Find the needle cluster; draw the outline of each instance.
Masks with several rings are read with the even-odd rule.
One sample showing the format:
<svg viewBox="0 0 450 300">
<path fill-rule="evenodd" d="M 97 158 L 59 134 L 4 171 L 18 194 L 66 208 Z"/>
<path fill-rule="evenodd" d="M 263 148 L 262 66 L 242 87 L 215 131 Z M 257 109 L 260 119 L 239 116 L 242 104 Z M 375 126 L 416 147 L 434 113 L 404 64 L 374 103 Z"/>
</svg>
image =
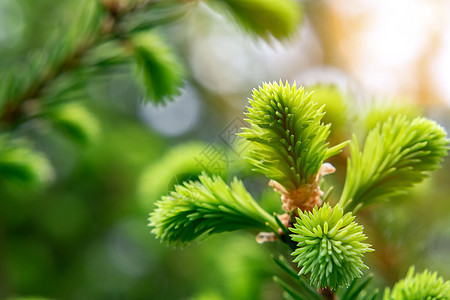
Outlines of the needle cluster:
<svg viewBox="0 0 450 300">
<path fill-rule="evenodd" d="M 191 181 L 175 187 L 175 191 L 164 197 L 156 203 L 156 209 L 150 214 L 149 225 L 156 237 L 164 241 L 183 244 L 212 234 L 243 229 L 252 229 L 278 231 L 278 226 L 274 218 L 261 208 L 253 198 L 246 190 L 241 181 L 235 179 L 229 187 L 221 178 L 216 176 L 210 177 L 204 173 L 199 177 L 199 181 Z"/>
<path fill-rule="evenodd" d="M 288 191 L 296 190 L 302 185 L 314 182 L 324 160 L 340 152 L 345 143 L 329 148 L 326 140 L 330 133 L 330 124 L 326 125 L 321 122 L 324 115 L 324 106 L 319 106 L 312 98 L 312 93 L 305 93 L 303 87 L 297 88 L 295 83 L 291 86 L 286 81 L 286 84 L 273 82 L 274 83 L 264 83 L 262 87 L 253 91 L 252 99 L 250 99 L 246 121 L 250 124 L 251 128 L 245 128 L 241 135 L 253 143 L 248 159 L 254 166 L 256 171 L 263 173 L 269 178 L 277 182 Z"/>
<path fill-rule="evenodd" d="M 444 281 L 442 277 L 438 277 L 437 272 L 431 272 L 426 270 L 421 273 L 414 274 L 414 267 L 411 267 L 408 272 L 406 278 L 403 279 L 396 283 L 391 291 L 388 287 L 385 291 L 383 300 L 419 300 L 423 299 L 432 300 L 450 299 L 450 281 Z"/>
<path fill-rule="evenodd" d="M 368 268 L 362 261 L 363 254 L 369 251 L 373 251 L 368 244 L 362 242 L 367 239 L 363 232 L 363 226 L 359 225 L 353 221 L 355 217 L 350 213 L 343 215 L 343 209 L 337 206 L 332 209 L 327 202 L 320 208 L 314 208 L 312 212 L 303 212 L 299 209 L 299 216 L 294 224 L 292 239 L 298 243 L 297 248 L 292 254 L 295 258 L 293 262 L 297 262 L 300 269 L 299 275 L 310 273 L 310 278 L 311 284 L 315 285 L 319 288 L 324 288 L 329 287 L 336 290 L 339 287 L 346 286 L 354 279 L 362 275 L 361 268 Z"/>
</svg>

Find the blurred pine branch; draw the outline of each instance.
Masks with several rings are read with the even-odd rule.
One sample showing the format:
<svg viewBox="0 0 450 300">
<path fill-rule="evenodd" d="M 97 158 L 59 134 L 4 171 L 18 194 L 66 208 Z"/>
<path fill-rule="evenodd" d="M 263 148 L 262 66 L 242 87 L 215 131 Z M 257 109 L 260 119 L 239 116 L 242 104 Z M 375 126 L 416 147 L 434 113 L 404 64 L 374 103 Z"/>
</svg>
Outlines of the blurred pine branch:
<svg viewBox="0 0 450 300">
<path fill-rule="evenodd" d="M 158 29 L 178 20 L 202 1 L 171 0 L 167 1 L 151 0 L 82 0 L 69 4 L 71 23 L 58 29 L 55 37 L 50 38 L 42 49 L 31 49 L 22 66 L 11 66 L 10 70 L 0 72 L 0 132 L 14 132 L 30 121 L 41 121 L 47 123 L 84 147 L 94 142 L 100 137 L 101 127 L 96 117 L 86 106 L 82 100 L 88 98 L 83 90 L 87 82 L 97 78 L 99 74 L 106 74 L 111 67 L 135 68 L 135 81 L 144 91 L 144 100 L 158 104 L 163 104 L 171 100 L 178 94 L 186 74 L 182 61 L 177 56 L 175 51 Z M 240 2 L 231 1 L 227 7 L 220 10 L 221 13 L 239 15 L 238 22 L 247 19 L 245 29 L 267 39 L 270 35 L 280 39 L 293 34 L 300 20 L 301 7 L 292 0 L 282 0 L 276 5 L 264 0 L 245 0 Z M 281 23 L 267 23 L 265 18 L 273 18 Z M 265 13 L 261 16 L 252 14 L 255 10 Z M 284 14 L 289 17 L 280 18 Z"/>
</svg>

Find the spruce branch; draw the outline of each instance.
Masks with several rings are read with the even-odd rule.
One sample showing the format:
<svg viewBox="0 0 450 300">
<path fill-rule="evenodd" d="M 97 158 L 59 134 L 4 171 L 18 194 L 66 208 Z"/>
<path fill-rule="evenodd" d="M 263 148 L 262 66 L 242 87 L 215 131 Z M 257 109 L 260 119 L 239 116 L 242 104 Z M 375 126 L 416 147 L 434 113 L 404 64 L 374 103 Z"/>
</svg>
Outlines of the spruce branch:
<svg viewBox="0 0 450 300">
<path fill-rule="evenodd" d="M 61 132 L 74 141 L 81 145 L 88 145 L 96 142 L 100 135 L 101 128 L 98 120 L 91 113 L 87 108 L 80 103 L 76 102 L 69 102 L 67 103 L 48 105 L 44 110 L 41 116 L 49 120 L 53 127 Z"/>
<path fill-rule="evenodd" d="M 332 209 L 328 203 L 319 208 L 315 207 L 312 212 L 303 212 L 299 210 L 294 227 L 290 229 L 293 233 L 291 236 L 294 241 L 298 242 L 297 249 L 291 254 L 295 257 L 294 262 L 297 262 L 300 269 L 299 275 L 310 273 L 310 283 L 320 289 L 332 288 L 333 290 L 343 286 L 347 286 L 356 278 L 362 275 L 361 268 L 368 268 L 362 261 L 363 254 L 372 250 L 368 244 L 362 242 L 367 239 L 363 232 L 363 227 L 354 222 L 355 217 L 348 213 L 344 215 L 342 207 L 336 206 Z"/>
<path fill-rule="evenodd" d="M 444 281 L 443 277 L 438 277 L 437 272 L 433 273 L 427 270 L 426 270 L 421 273 L 414 274 L 415 270 L 415 267 L 410 267 L 405 278 L 396 283 L 392 289 L 387 288 L 384 293 L 383 300 L 423 300 L 421 299 L 439 300 L 450 299 L 450 281 Z"/>
<path fill-rule="evenodd" d="M 176 186 L 176 190 L 156 203 L 156 208 L 149 216 L 149 225 L 156 236 L 163 241 L 177 243 L 185 243 L 217 233 L 246 229 L 270 230 L 277 234 L 279 228 L 273 217 L 260 207 L 253 198 L 246 190 L 242 182 L 235 178 L 229 187 L 219 176 L 208 177 L 204 172 L 196 183 L 192 181 Z"/>
<path fill-rule="evenodd" d="M 313 194 L 305 197 L 315 198 L 321 194 L 318 188 L 318 181 L 321 176 L 332 172 L 331 166 L 320 171 L 324 160 L 340 152 L 346 143 L 342 143 L 329 149 L 326 140 L 330 133 L 330 125 L 325 125 L 321 121 L 324 115 L 324 106 L 320 106 L 312 100 L 312 93 L 306 94 L 303 88 L 297 88 L 295 83 L 291 86 L 287 83 L 265 83 L 258 90 L 254 89 L 248 112 L 246 121 L 250 123 L 251 127 L 244 130 L 240 135 L 252 142 L 252 147 L 249 153 L 248 161 L 255 167 L 255 171 L 261 172 L 277 184 L 273 183 L 274 187 L 288 198 L 303 197 L 302 194 Z M 297 206 L 289 205 L 286 210 L 291 210 Z M 292 195 L 296 190 L 298 195 Z"/>
<path fill-rule="evenodd" d="M 352 210 L 355 212 L 368 204 L 387 199 L 407 192 L 407 189 L 426 178 L 428 172 L 438 169 L 440 163 L 447 152 L 449 140 L 447 139 L 445 130 L 433 121 L 420 117 L 411 120 L 402 115 L 392 118 L 387 121 L 377 125 L 367 136 L 362 153 L 359 149 L 359 142 L 355 135 L 351 144 L 351 156 L 348 162 L 347 174 L 344 188 L 339 204 L 348 211 Z"/>
<path fill-rule="evenodd" d="M 264 83 L 262 87 L 253 91 L 252 99 L 250 99 L 246 121 L 250 123 L 251 128 L 244 128 L 240 135 L 251 141 L 254 147 L 250 153 L 249 161 L 254 165 L 257 171 L 278 182 L 288 191 L 297 189 L 303 184 L 313 182 L 324 160 L 338 153 L 343 144 L 328 149 L 326 139 L 329 134 L 329 125 L 322 124 L 321 120 L 324 115 L 323 106 L 319 107 L 312 99 L 312 94 L 305 94 L 302 87 L 297 90 L 296 83 L 291 88 L 289 83 L 274 83 Z"/>
</svg>

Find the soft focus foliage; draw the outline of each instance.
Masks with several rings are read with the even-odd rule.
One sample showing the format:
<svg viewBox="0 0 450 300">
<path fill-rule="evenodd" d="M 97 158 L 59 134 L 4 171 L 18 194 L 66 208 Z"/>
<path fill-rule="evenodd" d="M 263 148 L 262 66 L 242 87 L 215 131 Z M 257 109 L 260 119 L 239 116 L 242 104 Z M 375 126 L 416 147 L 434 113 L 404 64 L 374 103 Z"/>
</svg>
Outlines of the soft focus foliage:
<svg viewBox="0 0 450 300">
<path fill-rule="evenodd" d="M 197 179 L 202 172 L 209 174 L 219 175 L 225 179 L 227 174 L 233 172 L 233 166 L 229 165 L 227 149 L 219 146 L 198 141 L 196 142 L 183 143 L 174 146 L 168 151 L 157 161 L 147 166 L 143 172 L 139 185 L 139 196 L 145 207 L 154 203 L 162 194 L 166 194 L 174 186 L 183 182 Z M 207 161 L 203 154 L 209 151 L 218 151 L 212 155 L 217 155 L 217 159 L 211 162 Z M 242 167 L 243 163 L 238 165 Z"/>
<path fill-rule="evenodd" d="M 383 123 L 389 120 L 389 118 L 394 118 L 399 115 L 403 115 L 411 120 L 421 115 L 421 111 L 419 107 L 413 103 L 409 103 L 406 99 L 402 101 L 401 99 L 393 99 L 391 100 L 375 100 L 365 107 L 363 115 L 361 122 L 363 123 L 364 129 L 366 133 L 375 128 L 378 123 Z"/>
<path fill-rule="evenodd" d="M 156 203 L 157 208 L 151 214 L 149 218 L 153 233 L 163 241 L 185 243 L 211 234 L 244 229 L 272 230 L 276 232 L 278 228 L 274 219 L 257 204 L 253 198 L 246 190 L 241 181 L 235 180 L 228 187 L 220 177 L 209 178 L 205 173 L 199 177 L 200 182 L 190 182 L 177 186 L 175 191 L 168 196 L 164 196 L 161 201 Z"/>
<path fill-rule="evenodd" d="M 244 128 L 240 135 L 252 142 L 252 147 L 248 160 L 255 166 L 255 170 L 278 182 L 288 190 L 295 190 L 303 184 L 313 182 L 324 160 L 338 153 L 345 144 L 341 144 L 328 149 L 326 141 L 329 134 L 329 125 L 324 125 L 321 121 L 324 114 L 323 107 L 319 107 L 313 100 L 310 94 L 305 94 L 303 87 L 297 89 L 295 83 L 292 87 L 287 83 L 265 83 L 258 90 L 254 89 L 246 120 L 251 124 L 251 128 Z"/>
<path fill-rule="evenodd" d="M 158 103 L 164 103 L 166 99 L 171 99 L 179 93 L 178 90 L 181 84 L 184 71 L 181 62 L 163 41 L 156 33 L 148 33 L 144 34 L 138 34 L 131 39 L 131 43 L 136 61 L 136 67 L 138 78 L 142 79 L 142 85 L 146 91 L 146 100 Z"/>
<path fill-rule="evenodd" d="M 323 123 L 331 125 L 330 130 L 330 135 L 336 135 L 343 130 L 345 126 L 348 121 L 350 115 L 349 102 L 349 96 L 345 94 L 336 86 L 332 85 L 319 84 L 307 88 L 307 92 L 312 91 L 312 97 L 316 103 L 317 102 L 319 106 L 325 105 L 325 114 L 323 118 Z"/>
<path fill-rule="evenodd" d="M 438 169 L 440 163 L 447 152 L 449 140 L 447 139 L 445 130 L 433 121 L 419 117 L 411 120 L 402 115 L 389 119 L 385 122 L 377 125 L 367 136 L 362 153 L 359 149 L 358 139 L 354 137 L 351 146 L 351 157 L 348 163 L 347 175 L 344 190 L 340 202 L 345 209 L 355 211 L 368 204 L 379 201 L 385 200 L 391 197 L 406 193 L 408 188 L 421 181 L 427 176 L 427 172 Z"/>
<path fill-rule="evenodd" d="M 0 188 L 11 188 L 19 190 L 25 188 L 33 188 L 48 182 L 52 178 L 53 172 L 51 165 L 44 155 L 31 149 L 29 145 L 24 141 L 17 140 L 11 141 L 8 136 L 2 135 L 4 136 L 0 136 Z"/>
<path fill-rule="evenodd" d="M 139 195 L 143 202 L 144 201 L 146 206 L 152 203 L 156 200 L 163 194 L 168 192 L 168 189 L 177 184 L 197 178 L 204 170 L 196 158 L 205 148 L 207 144 L 200 142 L 191 142 L 175 146 L 166 153 L 157 161 L 146 167 L 141 177 L 141 181 L 139 185 Z"/>
<path fill-rule="evenodd" d="M 426 270 L 421 273 L 414 274 L 414 267 L 411 267 L 408 272 L 405 278 L 396 283 L 391 291 L 388 287 L 385 291 L 383 298 L 385 300 L 420 300 L 425 299 L 433 300 L 450 299 L 450 281 L 444 281 L 443 277 L 438 277 L 437 272 L 431 272 Z"/>
<path fill-rule="evenodd" d="M 363 233 L 363 227 L 353 221 L 355 217 L 350 213 L 343 214 L 343 209 L 337 205 L 332 209 L 327 202 L 320 209 L 314 208 L 312 212 L 303 212 L 299 210 L 299 216 L 294 224 L 292 239 L 298 243 L 298 247 L 292 254 L 301 269 L 299 275 L 310 273 L 310 278 L 311 284 L 321 288 L 329 287 L 333 289 L 343 286 L 348 286 L 352 280 L 362 275 L 361 268 L 368 268 L 362 261 L 363 254 L 369 251 L 373 251 L 368 244 L 362 242 L 368 238 Z"/>
<path fill-rule="evenodd" d="M 97 119 L 82 105 L 78 103 L 64 103 L 64 104 L 51 107 L 49 111 L 45 113 L 46 116 L 55 127 L 70 138 L 83 145 L 88 145 L 97 141 L 100 137 L 100 125 Z"/>
<path fill-rule="evenodd" d="M 255 34 L 255 35 L 267 38 L 271 35 L 279 39 L 292 35 L 295 31 L 302 18 L 302 13 L 300 5 L 295 0 L 280 0 L 275 2 L 268 0 L 213 0 L 218 4 L 222 4 L 230 9 L 230 12 L 237 22 L 246 30 Z"/>
</svg>

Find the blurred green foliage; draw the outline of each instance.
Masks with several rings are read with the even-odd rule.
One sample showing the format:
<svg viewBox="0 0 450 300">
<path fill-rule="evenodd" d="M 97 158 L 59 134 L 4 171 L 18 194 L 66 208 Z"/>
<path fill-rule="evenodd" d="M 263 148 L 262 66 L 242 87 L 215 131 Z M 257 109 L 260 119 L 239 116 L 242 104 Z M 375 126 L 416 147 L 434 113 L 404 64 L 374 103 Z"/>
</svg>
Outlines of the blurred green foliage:
<svg viewBox="0 0 450 300">
<path fill-rule="evenodd" d="M 223 0 L 221 1 L 215 0 L 216 3 L 230 8 L 230 13 L 243 28 L 250 32 L 265 38 L 273 36 L 279 39 L 282 38 L 293 35 L 302 17 L 302 13 L 298 8 L 297 2 L 293 0 L 279 1 L 275 2 L 270 0 L 248 0 L 244 1 L 238 0 Z"/>
<path fill-rule="evenodd" d="M 6 135 L 2 135 L 0 138 L 0 184 L 2 189 L 9 189 L 20 188 L 31 189 L 41 184 L 46 183 L 52 178 L 53 170 L 45 156 L 40 153 L 34 152 L 24 140 L 12 140 Z"/>
<path fill-rule="evenodd" d="M 147 92 L 147 99 L 159 102 L 164 102 L 165 97 L 174 98 L 172 97 L 178 94 L 178 89 L 182 82 L 183 68 L 180 61 L 174 56 L 172 51 L 170 50 L 156 33 L 147 33 L 134 36 L 131 41 L 132 46 L 136 60 L 136 67 L 138 75 L 145 82 L 141 84 Z"/>
</svg>

